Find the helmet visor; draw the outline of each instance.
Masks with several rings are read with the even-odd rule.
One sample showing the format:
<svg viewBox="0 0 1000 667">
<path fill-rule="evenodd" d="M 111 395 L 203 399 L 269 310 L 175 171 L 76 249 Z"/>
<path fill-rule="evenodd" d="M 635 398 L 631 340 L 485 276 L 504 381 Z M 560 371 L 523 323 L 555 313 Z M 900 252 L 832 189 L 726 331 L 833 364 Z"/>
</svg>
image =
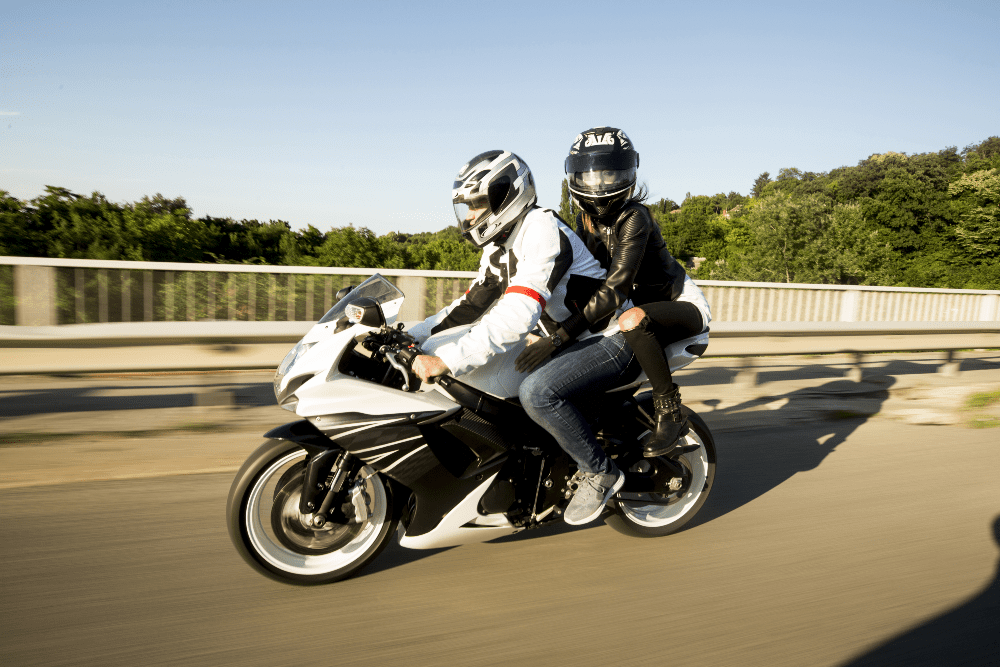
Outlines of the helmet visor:
<svg viewBox="0 0 1000 667">
<path fill-rule="evenodd" d="M 635 167 L 626 169 L 596 169 L 585 171 L 573 172 L 569 174 L 569 186 L 576 191 L 594 195 L 606 195 L 614 193 L 628 187 L 634 183 L 636 176 Z"/>
<path fill-rule="evenodd" d="M 453 201 L 453 205 L 456 217 L 459 227 L 463 232 L 467 232 L 476 225 L 478 220 L 489 210 L 488 199 L 484 196 L 468 200 L 464 198 L 460 198 Z"/>
</svg>

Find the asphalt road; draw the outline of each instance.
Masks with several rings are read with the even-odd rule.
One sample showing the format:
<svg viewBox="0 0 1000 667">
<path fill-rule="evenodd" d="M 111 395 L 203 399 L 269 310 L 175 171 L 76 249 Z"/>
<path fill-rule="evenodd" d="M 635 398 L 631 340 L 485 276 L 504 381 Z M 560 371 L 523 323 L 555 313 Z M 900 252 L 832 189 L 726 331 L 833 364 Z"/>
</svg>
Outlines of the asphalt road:
<svg viewBox="0 0 1000 667">
<path fill-rule="evenodd" d="M 602 523 L 576 529 L 542 529 L 490 543 L 426 552 L 390 548 L 358 578 L 324 587 L 302 588 L 278 584 L 256 574 L 239 559 L 228 540 L 223 520 L 231 472 L 15 488 L 0 490 L 0 665 L 534 665 L 712 665 L 997 664 L 1000 653 L 1000 585 L 997 578 L 1000 531 L 1000 445 L 997 430 L 905 425 L 885 420 L 855 418 L 718 434 L 719 468 L 716 488 L 695 525 L 673 537 L 645 540 L 623 537 Z"/>
</svg>

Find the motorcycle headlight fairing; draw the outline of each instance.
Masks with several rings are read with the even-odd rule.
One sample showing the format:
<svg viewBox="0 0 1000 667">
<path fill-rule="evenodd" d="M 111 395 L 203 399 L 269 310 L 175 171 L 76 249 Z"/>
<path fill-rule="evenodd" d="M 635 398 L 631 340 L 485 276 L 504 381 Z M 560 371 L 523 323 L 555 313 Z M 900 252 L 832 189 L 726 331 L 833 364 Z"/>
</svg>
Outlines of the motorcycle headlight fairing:
<svg viewBox="0 0 1000 667">
<path fill-rule="evenodd" d="M 273 382 L 273 388 L 276 400 L 281 403 L 281 385 L 284 378 L 299 358 L 301 358 L 315 343 L 305 343 L 300 341 L 288 352 L 278 367 L 275 374 Z"/>
</svg>

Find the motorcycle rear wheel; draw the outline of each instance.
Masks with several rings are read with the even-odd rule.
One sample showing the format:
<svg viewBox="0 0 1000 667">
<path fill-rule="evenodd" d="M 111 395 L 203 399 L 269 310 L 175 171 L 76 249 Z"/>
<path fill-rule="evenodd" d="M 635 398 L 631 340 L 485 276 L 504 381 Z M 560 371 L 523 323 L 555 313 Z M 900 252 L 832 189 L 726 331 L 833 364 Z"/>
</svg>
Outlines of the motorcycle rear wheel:
<svg viewBox="0 0 1000 667">
<path fill-rule="evenodd" d="M 686 470 L 685 484 L 679 491 L 673 492 L 666 488 L 657 493 L 619 493 L 608 504 L 615 512 L 606 518 L 606 523 L 618 532 L 635 537 L 658 537 L 668 535 L 678 531 L 691 521 L 705 503 L 714 484 L 716 468 L 716 454 L 714 440 L 706 425 L 696 414 L 687 411 L 691 430 L 682 440 L 685 452 L 671 457 Z M 655 461 L 649 461 L 644 465 L 655 465 Z M 645 463 L 640 460 L 636 465 L 640 466 Z"/>
<path fill-rule="evenodd" d="M 298 446 L 288 441 L 267 441 L 249 458 L 237 475 L 231 488 L 227 504 L 227 522 L 230 536 L 238 552 L 248 564 L 260 573 L 278 581 L 303 585 L 330 583 L 350 577 L 369 563 L 386 547 L 396 528 L 398 513 L 395 509 L 392 487 L 370 468 L 366 466 L 344 484 L 355 504 L 355 524 L 329 522 L 319 528 L 312 524 L 312 515 L 303 515 L 298 512 L 302 476 L 295 471 L 302 469 L 307 453 Z"/>
</svg>

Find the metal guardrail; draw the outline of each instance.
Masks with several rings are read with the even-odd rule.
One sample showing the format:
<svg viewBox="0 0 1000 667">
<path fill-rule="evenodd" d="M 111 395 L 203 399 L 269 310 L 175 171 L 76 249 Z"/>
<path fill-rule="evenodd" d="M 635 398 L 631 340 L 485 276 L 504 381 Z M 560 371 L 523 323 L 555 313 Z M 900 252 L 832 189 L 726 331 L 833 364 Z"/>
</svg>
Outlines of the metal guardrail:
<svg viewBox="0 0 1000 667">
<path fill-rule="evenodd" d="M 376 271 L 376 269 L 130 262 L 0 257 L 0 325 L 39 326 L 120 322 L 195 322 L 204 320 L 259 321 L 316 321 L 331 307 L 336 290 Z M 712 306 L 714 322 L 912 322 L 971 321 L 994 322 L 1000 321 L 1000 291 L 713 281 L 698 281 Z M 409 297 L 402 313 L 404 320 L 421 319 L 463 294 L 475 273 L 462 272 L 377 269 Z"/>
<path fill-rule="evenodd" d="M 118 370 L 175 370 L 213 368 L 274 368 L 284 353 L 332 304 L 336 290 L 378 270 L 408 295 L 400 319 L 419 320 L 463 294 L 474 272 L 127 262 L 0 257 L 0 373 Z M 1000 347 L 1000 291 L 709 281 L 697 281 L 705 292 L 713 311 L 711 344 L 705 355 L 750 357 L 767 355 L 952 350 Z"/>
</svg>

